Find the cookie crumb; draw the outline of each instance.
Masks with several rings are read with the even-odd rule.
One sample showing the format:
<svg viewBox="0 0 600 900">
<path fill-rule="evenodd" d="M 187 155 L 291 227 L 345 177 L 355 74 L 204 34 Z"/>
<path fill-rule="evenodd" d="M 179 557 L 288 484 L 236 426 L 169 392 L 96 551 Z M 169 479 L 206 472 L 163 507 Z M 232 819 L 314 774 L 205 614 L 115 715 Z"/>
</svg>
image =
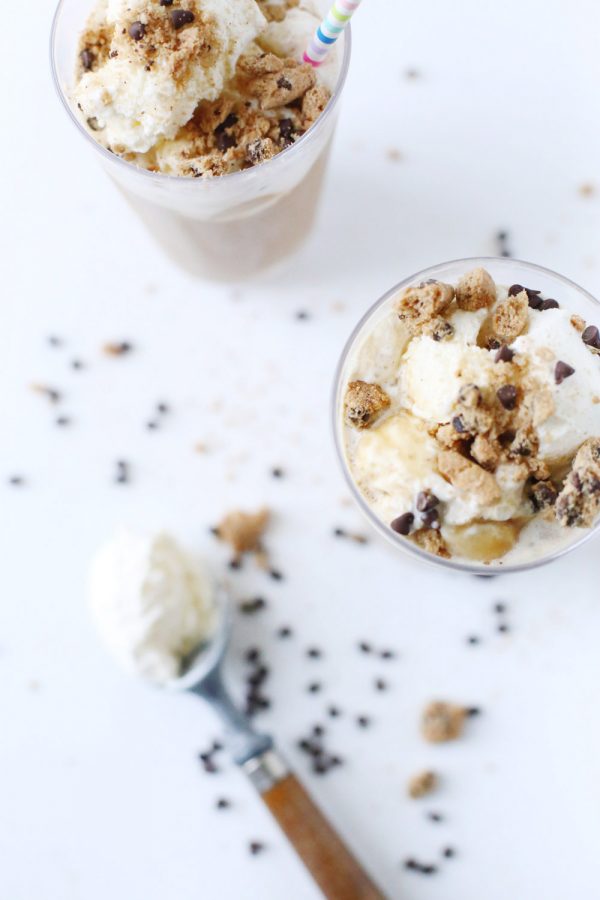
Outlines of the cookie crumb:
<svg viewBox="0 0 600 900">
<path fill-rule="evenodd" d="M 423 797 L 432 793 L 438 787 L 438 777 L 435 772 L 429 770 L 425 770 L 411 777 L 408 783 L 408 793 L 411 798 L 416 799 Z"/>
<path fill-rule="evenodd" d="M 370 427 L 383 411 L 391 406 L 391 400 L 385 391 L 377 384 L 372 384 L 362 381 L 353 381 L 348 384 L 344 402 L 346 424 L 361 430 Z"/>
<path fill-rule="evenodd" d="M 441 701 L 434 701 L 427 705 L 422 714 L 421 727 L 423 736 L 429 743 L 441 743 L 455 740 L 461 736 L 467 711 L 464 707 Z"/>
<path fill-rule="evenodd" d="M 465 274 L 460 280 L 456 289 L 456 298 L 458 307 L 464 310 L 473 311 L 490 307 L 496 300 L 496 286 L 488 272 L 483 268 L 477 268 Z"/>
</svg>

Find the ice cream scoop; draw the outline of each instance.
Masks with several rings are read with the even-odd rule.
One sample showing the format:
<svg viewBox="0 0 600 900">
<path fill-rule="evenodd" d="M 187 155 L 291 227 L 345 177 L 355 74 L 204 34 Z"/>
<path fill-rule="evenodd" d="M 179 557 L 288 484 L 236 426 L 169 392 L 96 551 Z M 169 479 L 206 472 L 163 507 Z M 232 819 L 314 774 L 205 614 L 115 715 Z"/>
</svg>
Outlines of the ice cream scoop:
<svg viewBox="0 0 600 900">
<path fill-rule="evenodd" d="M 227 744 L 235 761 L 250 779 L 326 897 L 332 900 L 379 900 L 384 897 L 319 810 L 276 749 L 272 738 L 255 730 L 230 697 L 222 673 L 232 627 L 232 619 L 228 594 L 223 586 L 213 587 L 208 596 L 205 580 L 198 577 L 198 568 L 170 536 L 162 534 L 154 538 L 123 533 L 100 552 L 94 564 L 92 574 L 92 602 L 105 639 L 117 657 L 140 676 L 173 692 L 187 692 L 208 701 L 224 725 Z"/>
</svg>

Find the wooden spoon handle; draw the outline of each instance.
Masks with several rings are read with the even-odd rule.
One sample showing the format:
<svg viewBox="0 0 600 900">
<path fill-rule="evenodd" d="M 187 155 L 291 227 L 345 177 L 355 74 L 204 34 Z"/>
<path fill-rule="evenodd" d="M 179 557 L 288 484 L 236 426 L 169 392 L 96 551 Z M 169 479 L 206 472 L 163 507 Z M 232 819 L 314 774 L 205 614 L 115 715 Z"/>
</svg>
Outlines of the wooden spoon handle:
<svg viewBox="0 0 600 900">
<path fill-rule="evenodd" d="M 328 900 L 385 900 L 385 896 L 375 885 L 317 807 L 295 776 L 289 772 L 283 760 L 272 750 L 247 762 L 244 767 L 271 812 Z"/>
</svg>

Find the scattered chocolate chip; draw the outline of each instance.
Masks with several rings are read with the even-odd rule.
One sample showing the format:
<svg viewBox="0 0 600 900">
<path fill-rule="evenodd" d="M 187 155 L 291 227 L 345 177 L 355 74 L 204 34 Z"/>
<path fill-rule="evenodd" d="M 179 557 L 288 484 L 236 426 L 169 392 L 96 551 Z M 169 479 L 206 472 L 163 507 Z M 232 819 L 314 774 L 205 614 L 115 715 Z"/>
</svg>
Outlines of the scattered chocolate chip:
<svg viewBox="0 0 600 900">
<path fill-rule="evenodd" d="M 417 495 L 416 504 L 417 510 L 421 512 L 427 512 L 433 509 L 439 505 L 440 501 L 434 494 L 429 491 L 422 491 Z"/>
<path fill-rule="evenodd" d="M 156 420 L 151 420 L 146 423 L 146 428 L 151 431 L 154 431 L 159 429 L 159 424 Z"/>
<path fill-rule="evenodd" d="M 314 735 L 317 737 L 320 737 L 324 735 L 325 729 L 320 725 L 315 725 L 312 730 Z"/>
<path fill-rule="evenodd" d="M 346 536 L 346 532 L 341 528 L 335 528 L 334 531 L 334 535 L 337 537 L 344 537 Z"/>
<path fill-rule="evenodd" d="M 39 384 L 34 384 L 30 387 L 34 392 L 38 393 L 46 397 L 51 403 L 56 404 L 62 400 L 62 393 L 51 387 Z"/>
<path fill-rule="evenodd" d="M 130 342 L 126 341 L 120 342 L 108 342 L 103 347 L 103 352 L 108 355 L 113 356 L 123 356 L 132 352 L 133 346 Z"/>
<path fill-rule="evenodd" d="M 379 678 L 375 680 L 375 689 L 380 692 L 387 690 L 388 686 L 387 682 L 384 680 L 380 678 Z"/>
<path fill-rule="evenodd" d="M 82 66 L 85 71 L 90 71 L 93 66 L 95 58 L 93 53 L 87 48 L 84 48 L 80 54 L 80 58 Z"/>
<path fill-rule="evenodd" d="M 19 475 L 13 475 L 8 478 L 8 483 L 12 486 L 19 487 L 24 486 L 25 480 L 23 476 Z"/>
<path fill-rule="evenodd" d="M 192 11 L 183 9 L 172 10 L 170 18 L 172 26 L 177 30 L 189 24 L 195 20 L 195 16 Z"/>
<path fill-rule="evenodd" d="M 371 722 L 370 718 L 364 715 L 362 715 L 357 717 L 357 723 L 359 727 L 364 729 L 369 727 Z"/>
<path fill-rule="evenodd" d="M 48 336 L 48 343 L 51 347 L 56 348 L 63 346 L 63 340 L 59 337 L 55 335 Z"/>
<path fill-rule="evenodd" d="M 323 656 L 321 650 L 315 647 L 312 647 L 307 650 L 307 656 L 312 659 L 319 659 Z"/>
<path fill-rule="evenodd" d="M 251 841 L 249 844 L 249 850 L 251 855 L 255 856 L 263 852 L 265 848 L 264 844 L 258 841 Z"/>
<path fill-rule="evenodd" d="M 465 424 L 461 416 L 457 416 L 452 419 L 452 425 L 455 431 L 460 434 L 466 433 L 467 429 Z"/>
<path fill-rule="evenodd" d="M 56 425 L 59 427 L 66 427 L 70 425 L 71 424 L 71 420 L 69 417 L 65 416 L 59 416 L 55 421 Z"/>
<path fill-rule="evenodd" d="M 428 812 L 427 817 L 430 821 L 438 823 L 443 822 L 444 818 L 440 813 L 436 812 Z"/>
<path fill-rule="evenodd" d="M 596 349 L 600 349 L 600 331 L 597 327 L 592 325 L 585 328 L 581 336 L 584 343 Z"/>
<path fill-rule="evenodd" d="M 480 643 L 480 638 L 477 636 L 472 635 L 467 638 L 467 643 L 471 645 L 476 645 Z"/>
<path fill-rule="evenodd" d="M 338 718 L 341 714 L 341 712 L 339 708 L 333 705 L 329 707 L 328 708 L 327 712 L 330 718 Z"/>
<path fill-rule="evenodd" d="M 559 385 L 567 378 L 571 376 L 575 371 L 573 367 L 566 363 L 562 361 L 558 361 L 555 366 L 554 375 L 556 384 Z"/>
<path fill-rule="evenodd" d="M 381 651 L 380 655 L 381 659 L 388 660 L 394 659 L 396 656 L 395 652 L 391 650 L 387 649 L 382 651 Z"/>
<path fill-rule="evenodd" d="M 301 310 L 297 312 L 296 312 L 295 316 L 297 320 L 304 321 L 308 320 L 310 318 L 310 314 L 306 311 L 305 310 Z"/>
<path fill-rule="evenodd" d="M 273 478 L 280 479 L 284 478 L 284 473 L 283 469 L 276 467 L 271 470 L 271 474 Z"/>
<path fill-rule="evenodd" d="M 503 603 L 498 602 L 494 606 L 494 612 L 499 615 L 505 614 L 506 610 L 506 605 Z"/>
<path fill-rule="evenodd" d="M 78 359 L 73 359 L 71 362 L 71 368 L 76 371 L 81 371 L 84 367 L 84 365 L 82 361 Z"/>
<path fill-rule="evenodd" d="M 499 255 L 502 257 L 507 258 L 511 257 L 512 255 L 508 247 L 508 242 L 509 236 L 507 230 L 501 230 L 496 233 L 496 240 L 498 244 Z"/>
<path fill-rule="evenodd" d="M 277 83 L 277 87 L 281 89 L 287 90 L 291 90 L 293 86 L 289 80 L 284 74 L 278 78 Z"/>
<path fill-rule="evenodd" d="M 128 463 L 123 460 L 119 460 L 116 464 L 115 482 L 119 484 L 127 484 L 130 480 L 130 468 Z"/>
<path fill-rule="evenodd" d="M 165 415 L 169 413 L 170 412 L 170 408 L 167 403 L 161 402 L 159 403 L 158 403 L 156 407 L 157 411 L 160 415 Z"/>
<path fill-rule="evenodd" d="M 317 682 L 313 682 L 308 685 L 307 690 L 308 692 L 313 694 L 318 693 L 321 691 L 322 687 L 321 683 Z"/>
<path fill-rule="evenodd" d="M 364 641 L 360 642 L 358 646 L 360 651 L 366 654 L 368 654 L 372 652 L 372 648 L 370 644 L 367 642 Z"/>
<path fill-rule="evenodd" d="M 414 520 L 414 516 L 412 513 L 408 512 L 393 520 L 390 526 L 392 530 L 401 535 L 405 536 L 409 534 Z"/>
<path fill-rule="evenodd" d="M 445 858 L 451 858 L 455 857 L 456 853 L 455 849 L 449 846 L 443 849 L 442 854 Z"/>
<path fill-rule="evenodd" d="M 277 632 L 277 636 L 282 639 L 286 639 L 292 636 L 292 630 L 289 626 L 284 626 L 279 628 Z"/>
<path fill-rule="evenodd" d="M 549 298 L 544 300 L 539 308 L 541 312 L 542 311 L 555 308 L 559 308 L 559 302 L 552 298 Z"/>
<path fill-rule="evenodd" d="M 241 557 L 239 558 L 232 558 L 228 564 L 229 569 L 236 571 L 241 569 L 243 564 Z"/>
<path fill-rule="evenodd" d="M 543 303 L 543 299 L 539 296 L 540 292 L 538 291 L 534 291 L 529 289 L 525 289 L 528 297 L 528 303 L 530 308 L 536 310 L 540 310 Z"/>
<path fill-rule="evenodd" d="M 554 485 L 550 482 L 538 482 L 532 486 L 529 494 L 534 511 L 538 511 L 549 508 L 555 504 L 557 499 L 558 493 Z"/>
<path fill-rule="evenodd" d="M 481 708 L 477 707 L 468 707 L 470 708 L 466 708 L 465 712 L 468 717 L 475 717 L 480 715 L 482 711 L 481 712 Z"/>
<path fill-rule="evenodd" d="M 508 296 L 516 296 L 524 290 L 523 286 L 519 284 L 514 284 L 509 287 L 508 292 Z"/>
<path fill-rule="evenodd" d="M 231 808 L 231 803 L 228 799 L 224 798 L 219 798 L 216 803 L 216 808 L 219 810 L 223 810 Z"/>
<path fill-rule="evenodd" d="M 514 351 L 509 348 L 505 343 L 500 348 L 495 355 L 494 360 L 496 363 L 501 362 L 511 362 L 515 356 Z"/>
<path fill-rule="evenodd" d="M 261 653 L 259 649 L 255 647 L 250 647 L 246 652 L 245 656 L 245 660 L 249 663 L 253 663 L 258 661 L 261 655 Z"/>
<path fill-rule="evenodd" d="M 270 577 L 274 580 L 277 581 L 282 581 L 284 577 L 282 573 L 278 570 L 272 568 L 269 572 Z"/>
<path fill-rule="evenodd" d="M 498 632 L 502 633 L 506 633 L 509 631 L 509 627 L 506 623 L 502 623 L 497 626 L 497 628 Z"/>
<path fill-rule="evenodd" d="M 134 21 L 129 27 L 128 32 L 130 37 L 135 41 L 140 41 L 144 36 L 146 32 L 146 27 L 143 23 L 139 21 Z"/>
<path fill-rule="evenodd" d="M 266 600 L 262 597 L 257 597 L 241 602 L 239 605 L 240 612 L 245 615 L 251 615 L 263 610 L 266 608 L 267 604 Z"/>
<path fill-rule="evenodd" d="M 501 445 L 501 446 L 505 447 L 511 444 L 515 439 L 517 433 L 513 430 L 510 429 L 500 434 L 498 439 Z M 493 576 L 480 576 L 483 577 L 495 577 Z"/>
<path fill-rule="evenodd" d="M 517 389 L 514 385 L 507 384 L 498 389 L 497 394 L 498 399 L 501 404 L 507 411 L 511 411 L 515 409 L 518 394 Z"/>
</svg>

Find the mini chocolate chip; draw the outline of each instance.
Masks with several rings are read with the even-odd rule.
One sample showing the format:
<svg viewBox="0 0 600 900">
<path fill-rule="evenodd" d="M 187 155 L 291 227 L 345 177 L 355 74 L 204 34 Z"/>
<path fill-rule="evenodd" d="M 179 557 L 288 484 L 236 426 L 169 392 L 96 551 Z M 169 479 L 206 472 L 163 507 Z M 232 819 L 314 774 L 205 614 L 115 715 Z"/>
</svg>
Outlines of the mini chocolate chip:
<svg viewBox="0 0 600 900">
<path fill-rule="evenodd" d="M 596 349 L 600 349 L 600 331 L 597 327 L 592 325 L 585 328 L 581 336 L 584 343 Z"/>
<path fill-rule="evenodd" d="M 465 710 L 467 717 L 475 717 L 480 715 L 482 710 L 478 707 L 470 707 Z"/>
<path fill-rule="evenodd" d="M 517 398 L 517 388 L 513 385 L 507 384 L 509 385 L 503 385 L 497 392 L 497 397 L 504 409 L 510 411 L 515 409 Z"/>
<path fill-rule="evenodd" d="M 322 687 L 321 683 L 317 682 L 312 682 L 314 683 L 309 684 L 307 689 L 309 693 L 317 693 L 321 691 Z"/>
<path fill-rule="evenodd" d="M 563 379 L 570 377 L 575 371 L 573 367 L 566 363 L 562 361 L 557 361 L 554 372 L 555 380 L 556 384 L 559 385 L 565 380 Z"/>
<path fill-rule="evenodd" d="M 430 821 L 438 823 L 443 821 L 443 817 L 440 813 L 434 812 L 429 812 L 427 817 Z"/>
<path fill-rule="evenodd" d="M 409 535 L 414 520 L 414 516 L 412 513 L 408 512 L 393 520 L 390 527 L 397 533 L 404 536 Z"/>
<path fill-rule="evenodd" d="M 278 88 L 287 90 L 291 90 L 293 86 L 291 82 L 283 75 L 278 78 L 277 83 Z"/>
<path fill-rule="evenodd" d="M 371 653 L 372 649 L 371 645 L 368 643 L 364 641 L 363 641 L 358 644 L 360 651 L 366 654 Z"/>
<path fill-rule="evenodd" d="M 328 715 L 332 718 L 336 718 L 340 716 L 341 712 L 338 707 L 332 705 L 332 706 L 329 707 L 327 711 Z"/>
<path fill-rule="evenodd" d="M 312 659 L 317 659 L 321 658 L 322 654 L 321 650 L 317 648 L 313 647 L 312 647 L 307 650 L 307 656 Z"/>
<path fill-rule="evenodd" d="M 500 444 L 504 447 L 511 444 L 515 440 L 516 434 L 515 430 L 510 429 L 501 433 L 498 438 Z"/>
<path fill-rule="evenodd" d="M 362 715 L 357 717 L 357 722 L 358 726 L 362 728 L 367 728 L 370 724 L 370 718 L 364 715 Z"/>
<path fill-rule="evenodd" d="M 439 505 L 440 501 L 434 494 L 429 491 L 422 491 L 417 495 L 416 504 L 417 510 L 421 512 L 427 512 L 433 509 Z"/>
<path fill-rule="evenodd" d="M 135 41 L 140 41 L 144 37 L 146 30 L 145 24 L 139 21 L 134 21 L 129 27 L 128 32 L 130 37 Z"/>
<path fill-rule="evenodd" d="M 535 310 L 539 310 L 543 303 L 543 299 L 539 296 L 540 292 L 531 290 L 526 288 L 525 290 L 527 294 L 529 307 Z"/>
<path fill-rule="evenodd" d="M 488 349 L 492 350 L 496 350 L 497 349 L 501 346 L 500 342 L 496 339 L 494 338 L 490 338 L 487 343 L 487 345 Z"/>
<path fill-rule="evenodd" d="M 165 6 L 170 6 L 173 4 L 173 0 L 160 0 L 160 4 L 158 5 Z"/>
<path fill-rule="evenodd" d="M 499 625 L 498 624 L 497 631 L 501 633 L 506 633 L 509 631 L 509 627 L 507 624 L 503 623 Z"/>
<path fill-rule="evenodd" d="M 503 603 L 499 602 L 494 605 L 494 612 L 499 615 L 505 614 L 506 610 L 506 605 Z"/>
<path fill-rule="evenodd" d="M 156 408 L 158 413 L 162 415 L 166 415 L 170 412 L 170 408 L 169 407 L 166 403 L 162 402 L 158 403 Z"/>
<path fill-rule="evenodd" d="M 387 690 L 388 685 L 387 684 L 383 679 L 380 678 L 375 680 L 375 686 L 376 690 L 381 692 Z"/>
<path fill-rule="evenodd" d="M 71 361 L 71 368 L 74 370 L 79 371 L 83 369 L 84 365 L 82 361 L 78 359 L 75 359 Z"/>
<path fill-rule="evenodd" d="M 292 629 L 287 626 L 283 626 L 278 630 L 277 635 L 279 638 L 284 639 L 289 638 L 292 634 Z"/>
<path fill-rule="evenodd" d="M 541 312 L 542 311 L 555 308 L 559 308 L 559 304 L 556 300 L 552 298 L 547 298 L 549 299 L 544 300 L 539 308 Z"/>
<path fill-rule="evenodd" d="M 224 121 L 219 124 L 215 130 L 215 134 L 219 134 L 228 129 L 232 128 L 238 121 L 238 116 L 231 112 L 225 119 Z"/>
<path fill-rule="evenodd" d="M 18 475 L 14 475 L 9 477 L 8 482 L 11 486 L 20 487 L 25 484 L 25 480 L 22 476 Z"/>
<path fill-rule="evenodd" d="M 299 310 L 301 311 L 296 312 L 295 317 L 297 320 L 304 321 L 310 319 L 310 315 L 307 311 L 303 310 Z"/>
<path fill-rule="evenodd" d="M 250 854 L 255 856 L 264 851 L 264 844 L 258 841 L 252 841 L 249 845 Z"/>
<path fill-rule="evenodd" d="M 509 287 L 508 296 L 516 296 L 524 290 L 523 286 L 519 284 L 514 284 Z"/>
<path fill-rule="evenodd" d="M 467 429 L 465 424 L 461 416 L 457 416 L 452 419 L 452 425 L 455 431 L 460 434 L 466 433 Z"/>
<path fill-rule="evenodd" d="M 229 149 L 236 146 L 237 141 L 235 137 L 231 135 L 224 131 L 221 132 L 216 135 L 216 142 L 218 150 L 224 153 Z"/>
<path fill-rule="evenodd" d="M 271 476 L 277 479 L 280 479 L 284 477 L 284 470 L 278 467 L 276 467 L 271 470 Z"/>
<path fill-rule="evenodd" d="M 91 71 L 95 58 L 93 53 L 88 49 L 86 48 L 81 51 L 80 56 L 81 62 L 83 67 L 85 71 Z"/>
<path fill-rule="evenodd" d="M 388 649 L 381 651 L 380 656 L 380 657 L 385 660 L 389 660 L 394 659 L 396 655 L 394 651 Z"/>
<path fill-rule="evenodd" d="M 229 569 L 236 571 L 241 569 L 243 564 L 241 558 L 232 558 L 228 564 Z"/>
<path fill-rule="evenodd" d="M 497 352 L 494 358 L 494 362 L 511 362 L 515 356 L 514 351 L 509 348 L 506 344 L 503 344 Z"/>
<path fill-rule="evenodd" d="M 55 420 L 58 427 L 66 427 L 70 425 L 71 424 L 71 420 L 69 417 L 65 416 L 60 416 Z"/>
<path fill-rule="evenodd" d="M 422 521 L 423 527 L 433 529 L 440 529 L 440 515 L 438 509 L 432 509 L 425 513 L 422 517 Z"/>
<path fill-rule="evenodd" d="M 476 636 L 472 635 L 470 636 L 469 636 L 467 640 L 468 644 L 472 645 L 476 645 L 480 643 L 480 638 Z"/>
<path fill-rule="evenodd" d="M 220 798 L 217 800 L 216 807 L 217 809 L 222 810 L 230 808 L 231 804 L 230 801 L 225 798 Z"/>
<path fill-rule="evenodd" d="M 444 848 L 442 852 L 444 857 L 447 858 L 452 858 L 455 856 L 456 852 L 453 847 L 447 846 L 449 847 Z"/>
<path fill-rule="evenodd" d="M 172 26 L 177 30 L 189 24 L 195 20 L 195 16 L 192 11 L 183 9 L 172 10 L 170 18 Z"/>
<path fill-rule="evenodd" d="M 250 663 L 256 662 L 260 657 L 260 651 L 257 647 L 252 647 L 247 650 L 245 656 L 246 661 Z"/>
<path fill-rule="evenodd" d="M 278 570 L 272 568 L 269 572 L 270 577 L 274 580 L 277 581 L 282 581 L 284 577 L 282 573 Z"/>
<path fill-rule="evenodd" d="M 293 135 L 295 131 L 293 120 L 289 118 L 284 118 L 279 121 L 279 128 L 282 139 L 286 140 L 290 140 Z"/>
</svg>

